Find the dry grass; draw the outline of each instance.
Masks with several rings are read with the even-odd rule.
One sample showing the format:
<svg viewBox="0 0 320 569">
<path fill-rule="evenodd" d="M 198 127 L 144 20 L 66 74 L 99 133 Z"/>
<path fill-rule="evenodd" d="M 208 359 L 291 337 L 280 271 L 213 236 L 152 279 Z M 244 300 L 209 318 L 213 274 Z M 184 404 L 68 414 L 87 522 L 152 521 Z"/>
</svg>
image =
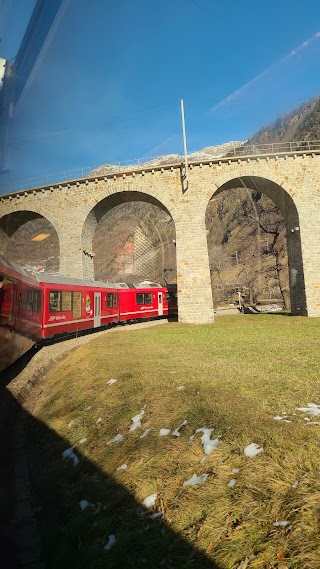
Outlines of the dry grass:
<svg viewBox="0 0 320 569">
<path fill-rule="evenodd" d="M 320 472 L 319 425 L 307 425 L 303 414 L 294 410 L 310 401 L 320 403 L 319 319 L 262 316 L 220 317 L 214 326 L 163 325 L 155 328 L 108 334 L 91 342 L 70 355 L 48 378 L 35 407 L 30 427 L 33 442 L 30 453 L 33 475 L 33 497 L 43 529 L 46 556 L 50 550 L 50 567 L 89 568 L 112 567 L 214 567 L 235 569 L 248 557 L 248 568 L 318 569 L 320 564 Z M 202 464 L 203 450 L 199 435 L 191 444 L 189 437 L 198 427 L 214 427 L 213 436 L 222 435 L 219 447 Z M 137 509 L 147 494 L 158 493 L 156 509 L 164 513 L 161 521 L 153 522 L 137 517 Z M 75 448 L 81 463 L 76 467 L 61 461 L 61 452 L 86 436 L 88 442 Z M 159 428 L 176 428 L 185 418 L 189 421 L 179 438 L 158 436 Z M 264 452 L 251 459 L 244 457 L 243 448 L 252 442 L 264 447 Z M 210 474 L 205 484 L 184 488 L 183 481 L 205 472 Z M 142 409 L 146 408 L 141 429 L 129 433 L 130 419 Z M 109 553 L 102 551 L 110 533 L 116 533 L 117 543 Z M 80 512 L 78 501 L 85 498 L 98 506 Z M 273 417 L 285 411 L 290 415 L 291 423 L 274 422 Z M 125 435 L 125 440 L 109 446 L 105 444 L 118 433 Z M 289 520 L 291 525 L 281 529 L 272 525 L 279 520 Z M 194 559 L 194 548 L 206 553 L 201 562 Z M 145 439 L 138 438 L 145 428 L 153 429 Z M 233 489 L 226 486 L 231 477 L 238 479 Z M 116 473 L 116 468 L 126 462 L 128 470 Z M 108 387 L 106 381 L 117 377 L 117 383 Z M 239 474 L 232 474 L 232 468 L 240 468 Z M 47 488 L 51 488 L 51 499 L 47 497 Z"/>
</svg>

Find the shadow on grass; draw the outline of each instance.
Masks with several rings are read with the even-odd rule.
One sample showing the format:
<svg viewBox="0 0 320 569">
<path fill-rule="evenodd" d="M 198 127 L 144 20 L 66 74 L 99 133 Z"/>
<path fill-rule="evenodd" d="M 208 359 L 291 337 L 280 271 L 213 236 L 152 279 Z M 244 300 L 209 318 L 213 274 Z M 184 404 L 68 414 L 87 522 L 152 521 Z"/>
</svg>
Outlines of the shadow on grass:
<svg viewBox="0 0 320 569">
<path fill-rule="evenodd" d="M 178 569 L 188 567 L 203 569 L 223 569 L 219 565 L 179 535 L 163 520 L 154 521 L 149 518 L 150 512 L 143 511 L 141 505 L 127 489 L 81 454 L 81 446 L 74 450 L 80 461 L 75 467 L 72 461 L 62 461 L 62 452 L 71 446 L 70 441 L 63 439 L 41 422 L 36 419 L 21 406 L 6 387 L 21 365 L 20 361 L 16 366 L 8 371 L 0 386 L 0 425 L 2 433 L 0 441 L 1 462 L 0 475 L 0 497 L 1 501 L 0 530 L 1 569 L 20 569 L 30 567 L 57 569 L 86 569 L 159 568 Z M 17 447 L 24 445 L 26 450 L 25 461 L 28 467 L 24 470 L 23 461 L 18 460 L 19 466 L 17 471 Z M 103 549 L 112 533 L 116 536 L 116 543 L 109 552 Z M 79 502 L 84 499 L 94 504 L 82 512 L 79 506 Z M 13 524 L 8 520 L 12 519 L 14 503 L 18 503 Z M 20 443 L 16 445 L 17 424 L 20 428 Z M 191 525 L 189 535 L 195 536 L 195 530 Z M 13 495 L 18 486 L 18 497 Z"/>
</svg>

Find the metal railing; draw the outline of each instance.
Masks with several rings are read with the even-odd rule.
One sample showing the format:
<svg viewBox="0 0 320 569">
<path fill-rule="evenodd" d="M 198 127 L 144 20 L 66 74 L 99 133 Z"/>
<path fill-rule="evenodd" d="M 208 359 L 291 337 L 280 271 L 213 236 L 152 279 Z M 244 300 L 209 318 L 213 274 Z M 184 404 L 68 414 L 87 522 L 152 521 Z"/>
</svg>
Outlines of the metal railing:
<svg viewBox="0 0 320 569">
<path fill-rule="evenodd" d="M 183 162 L 184 158 L 183 154 L 176 154 L 170 163 L 170 155 L 165 157 L 148 157 L 107 164 L 62 171 L 45 175 L 8 182 L 5 184 L 0 184 L 0 194 L 17 192 L 42 186 L 49 186 L 72 180 L 76 180 L 98 175 L 108 175 L 135 169 L 152 168 L 152 166 L 164 166 L 167 164 L 171 164 Z M 193 152 L 188 154 L 188 163 L 204 161 L 250 156 L 289 154 L 300 152 L 320 152 L 320 140 L 314 141 L 298 141 L 247 145 L 249 144 L 237 145 L 230 149 L 225 154 L 218 156 L 208 154 L 205 158 L 200 157 L 201 151 Z M 96 172 L 100 169 L 100 173 Z"/>
</svg>

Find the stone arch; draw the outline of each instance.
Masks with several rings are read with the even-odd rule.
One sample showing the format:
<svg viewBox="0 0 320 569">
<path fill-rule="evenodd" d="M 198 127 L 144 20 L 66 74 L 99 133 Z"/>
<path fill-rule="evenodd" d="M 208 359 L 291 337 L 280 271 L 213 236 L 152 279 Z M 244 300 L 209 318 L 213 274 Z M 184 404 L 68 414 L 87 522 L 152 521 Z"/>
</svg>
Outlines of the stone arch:
<svg viewBox="0 0 320 569">
<path fill-rule="evenodd" d="M 50 232 L 49 236 L 53 237 L 53 243 L 51 244 L 54 248 L 55 252 L 55 263 L 53 264 L 59 265 L 60 245 L 59 233 L 58 233 L 56 220 L 52 219 L 53 216 L 44 214 L 44 212 L 39 210 L 37 212 L 36 208 L 16 208 L 12 212 L 7 213 L 0 218 L 0 254 L 7 254 L 12 258 L 12 251 L 10 252 L 10 239 L 15 238 L 15 234 L 26 224 L 33 221 L 44 221 L 48 223 Z M 38 247 L 38 254 L 39 252 L 39 245 Z M 48 251 L 48 257 L 49 255 L 49 249 Z"/>
<path fill-rule="evenodd" d="M 136 202 L 143 202 L 151 204 L 159 208 L 169 215 L 174 220 L 173 216 L 169 208 L 165 203 L 168 199 L 160 200 L 158 196 L 158 192 L 152 188 L 148 188 L 148 193 L 143 190 L 133 189 L 126 185 L 124 189 L 120 183 L 119 186 L 111 189 L 107 192 L 99 192 L 98 196 L 86 206 L 84 213 L 84 221 L 81 234 L 82 264 L 84 277 L 94 279 L 94 272 L 92 244 L 94 234 L 99 222 L 106 213 L 115 207 L 125 203 Z"/>
<path fill-rule="evenodd" d="M 264 194 L 272 200 L 277 206 L 285 219 L 288 253 L 289 275 L 290 290 L 291 312 L 295 315 L 307 315 L 307 309 L 305 285 L 301 242 L 300 233 L 300 226 L 298 209 L 291 194 L 291 189 L 287 181 L 272 179 L 269 175 L 265 176 L 258 176 L 251 171 L 243 172 L 240 176 L 223 176 L 215 182 L 216 190 L 208 189 L 206 193 L 207 205 L 211 199 L 228 190 L 244 188 L 250 190 L 257 191 Z"/>
</svg>

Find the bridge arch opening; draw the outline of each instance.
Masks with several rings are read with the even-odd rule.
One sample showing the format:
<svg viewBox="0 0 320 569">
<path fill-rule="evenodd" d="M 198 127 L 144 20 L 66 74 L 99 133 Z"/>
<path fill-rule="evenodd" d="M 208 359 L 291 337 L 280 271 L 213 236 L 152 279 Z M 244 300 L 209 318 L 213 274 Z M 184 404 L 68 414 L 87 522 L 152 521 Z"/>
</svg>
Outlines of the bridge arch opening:
<svg viewBox="0 0 320 569">
<path fill-rule="evenodd" d="M 215 306 L 244 305 L 253 306 L 257 304 L 266 305 L 270 304 L 282 306 L 294 315 L 307 315 L 306 300 L 298 212 L 293 200 L 283 187 L 271 180 L 257 176 L 248 175 L 231 179 L 221 184 L 211 197 L 206 210 L 206 227 L 213 300 Z"/>
<path fill-rule="evenodd" d="M 98 280 L 116 282 L 134 282 L 146 280 L 164 283 L 176 283 L 176 275 L 175 226 L 171 215 L 167 208 L 157 199 L 142 192 L 132 191 L 113 193 L 95 205 L 87 216 L 82 231 L 82 251 L 84 276 Z"/>
<path fill-rule="evenodd" d="M 0 253 L 10 260 L 27 269 L 54 274 L 58 274 L 59 270 L 59 257 L 60 253 L 59 238 L 56 230 L 50 221 L 35 211 L 22 210 L 10 213 L 0 218 Z"/>
</svg>

